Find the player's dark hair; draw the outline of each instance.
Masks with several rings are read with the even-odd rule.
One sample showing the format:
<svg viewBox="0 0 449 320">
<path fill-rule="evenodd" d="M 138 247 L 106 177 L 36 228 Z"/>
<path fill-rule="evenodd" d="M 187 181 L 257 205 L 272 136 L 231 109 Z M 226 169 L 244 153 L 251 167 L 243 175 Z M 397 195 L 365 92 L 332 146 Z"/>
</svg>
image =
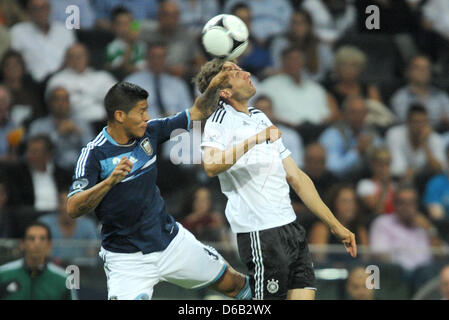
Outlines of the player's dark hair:
<svg viewBox="0 0 449 320">
<path fill-rule="evenodd" d="M 43 228 L 46 230 L 48 239 L 50 242 L 52 239 L 52 234 L 49 226 L 46 224 L 42 222 L 38 221 L 35 221 L 27 225 L 24 231 L 22 238 L 22 240 L 25 240 L 26 238 L 27 233 L 30 228 L 38 226 Z"/>
<path fill-rule="evenodd" d="M 231 14 L 235 15 L 236 11 L 243 9 L 248 10 L 250 10 L 250 6 L 243 2 L 239 2 L 230 8 L 232 9 L 230 10 Z"/>
<path fill-rule="evenodd" d="M 206 90 L 209 85 L 210 81 L 220 72 L 225 62 L 225 60 L 217 58 L 214 58 L 214 59 L 210 61 L 203 65 L 199 73 L 194 77 L 192 82 L 196 85 L 201 93 L 202 93 Z"/>
<path fill-rule="evenodd" d="M 113 8 L 110 14 L 110 19 L 113 23 L 119 15 L 123 15 L 124 14 L 128 15 L 132 15 L 132 14 L 128 9 L 121 5 L 118 5 Z"/>
<path fill-rule="evenodd" d="M 414 103 L 409 106 L 409 109 L 407 113 L 407 119 L 410 119 L 412 115 L 418 113 L 427 115 L 427 111 L 425 107 L 422 104 L 418 103 Z"/>
<path fill-rule="evenodd" d="M 120 82 L 116 84 L 109 90 L 104 99 L 104 105 L 106 110 L 108 121 L 112 121 L 115 119 L 114 116 L 115 111 L 119 110 L 123 111 L 128 114 L 135 105 L 140 101 L 148 99 L 148 92 L 139 86 L 128 82 Z"/>
</svg>

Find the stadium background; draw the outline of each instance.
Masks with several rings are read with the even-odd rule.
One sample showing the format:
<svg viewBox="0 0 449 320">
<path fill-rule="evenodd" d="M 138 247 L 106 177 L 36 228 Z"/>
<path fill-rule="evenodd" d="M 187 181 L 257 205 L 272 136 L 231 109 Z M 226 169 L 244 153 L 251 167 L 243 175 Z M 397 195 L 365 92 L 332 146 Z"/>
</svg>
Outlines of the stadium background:
<svg viewBox="0 0 449 320">
<path fill-rule="evenodd" d="M 239 63 L 253 74 L 263 93 L 269 97 L 270 89 L 268 79 L 282 72 L 276 45 L 284 40 L 301 49 L 309 57 L 318 56 L 319 72 L 306 62 L 303 77 L 318 84 L 326 94 L 333 95 L 336 55 L 340 48 L 350 46 L 357 63 L 361 51 L 366 61 L 359 82 L 361 89 L 359 93 L 367 99 L 376 100 L 369 87 L 374 85 L 380 94 L 380 116 L 372 122 L 382 145 L 390 128 L 403 124 L 392 103 L 395 93 L 407 84 L 409 62 L 418 52 L 427 55 L 432 76 L 431 83 L 437 90 L 442 102 L 440 120 L 449 116 L 449 99 L 445 100 L 449 87 L 449 49 L 448 6 L 437 0 L 382 0 L 372 1 L 316 0 L 252 1 L 216 0 L 196 1 L 178 0 L 166 5 L 168 1 L 36 0 L 0 0 L 0 89 L 1 96 L 0 152 L 1 193 L 0 226 L 0 265 L 20 257 L 19 240 L 26 225 L 39 217 L 57 229 L 68 223 L 54 218 L 59 215 L 57 192 L 66 190 L 78 154 L 67 157 L 79 141 L 63 140 L 59 130 L 47 132 L 53 144 L 51 161 L 61 170 L 54 179 L 52 189 L 42 186 L 33 173 L 27 178 L 22 172 L 33 172 L 33 163 L 40 160 L 29 156 L 29 141 L 46 130 L 32 132 L 33 123 L 50 115 L 55 89 L 67 85 L 74 122 L 81 130 L 87 125 L 94 134 L 105 125 L 104 116 L 91 115 L 86 103 L 101 104 L 101 98 L 94 97 L 113 81 L 127 79 L 145 82 L 145 76 L 134 73 L 147 68 L 146 59 L 153 74 L 164 73 L 172 76 L 162 84 L 166 91 L 155 94 L 149 105 L 157 115 L 173 113 L 187 107 L 197 93 L 190 80 L 207 58 L 200 44 L 200 27 L 211 17 L 220 13 L 229 13 L 232 8 L 248 12 L 240 3 L 247 4 L 251 13 L 251 52 L 244 54 Z M 359 182 L 372 176 L 367 157 L 362 159 L 363 170 L 357 173 L 354 165 L 344 172 L 334 172 L 332 183 L 321 190 L 323 199 L 332 207 L 330 195 L 341 182 L 357 193 L 356 226 L 364 227 L 368 241 L 359 248 L 359 258 L 351 259 L 342 246 L 329 240 L 327 244 L 310 243 L 315 263 L 319 299 L 349 299 L 345 286 L 349 272 L 356 266 L 378 265 L 380 272 L 380 287 L 374 294 L 375 299 L 441 298 L 438 289 L 438 272 L 449 260 L 446 243 L 449 239 L 449 211 L 438 218 L 432 215 L 424 198 L 427 186 L 433 177 L 446 172 L 445 166 L 429 175 L 409 180 L 414 183 L 419 193 L 419 209 L 438 231 L 441 242 L 432 249 L 433 255 L 424 263 L 411 270 L 390 258 L 384 259 L 371 250 L 369 232 L 375 219 L 385 213 L 371 211 L 366 195 L 372 188 L 362 188 Z M 245 271 L 236 251 L 235 240 L 224 218 L 225 199 L 221 193 L 217 178 L 209 179 L 198 165 L 173 165 L 169 160 L 169 151 L 164 151 L 159 166 L 159 184 L 169 211 L 195 233 L 199 239 L 214 246 L 239 270 Z M 77 222 L 80 229 L 72 239 L 62 236 L 53 240 L 52 260 L 63 267 L 74 264 L 81 268 L 80 299 L 105 299 L 106 283 L 101 261 L 97 258 L 99 225 L 92 213 L 83 223 Z M 61 53 L 53 57 L 45 54 L 46 48 L 24 46 L 23 42 L 34 43 L 33 34 L 16 27 L 43 14 L 46 2 L 52 7 L 51 24 L 60 23 L 63 27 L 69 14 L 64 11 L 68 5 L 77 5 L 80 9 L 81 27 L 61 36 Z M 321 119 L 314 123 L 303 121 L 295 124 L 279 121 L 280 125 L 292 129 L 300 138 L 298 165 L 306 166 L 306 147 L 318 141 L 325 130 L 344 121 L 343 100 L 335 99 L 336 112 L 328 119 Z M 132 63 L 123 68 L 123 51 L 120 43 L 110 44 L 117 39 L 110 12 L 121 3 L 134 14 Z M 163 282 L 156 287 L 154 299 L 203 299 L 217 297 L 207 290 L 187 291 Z M 312 18 L 310 41 L 295 43 L 295 38 L 287 36 L 295 10 L 306 10 Z M 76 40 L 87 48 L 90 70 L 79 78 L 71 77 L 65 71 L 76 66 L 84 52 L 77 46 L 72 61 L 63 61 L 67 50 Z M 380 8 L 380 30 L 368 30 L 364 22 L 368 16 L 364 9 L 372 3 Z M 295 209 L 310 235 L 317 221 L 295 198 Z M 431 122 L 432 129 L 444 144 L 444 155 L 448 141 L 447 121 Z M 12 60 L 19 55 L 24 58 L 23 72 L 13 68 Z M 405 174 L 398 174 L 391 180 L 398 183 L 405 178 Z M 82 102 L 72 97 L 85 95 L 90 97 Z M 51 66 L 55 59 L 62 60 L 56 69 Z M 17 74 L 22 74 L 18 85 L 13 80 Z M 416 244 L 412 242 L 405 245 L 413 251 Z M 164 32 L 160 25 L 164 25 L 174 33 Z M 327 52 L 326 56 L 319 56 L 317 49 Z M 152 45 L 151 54 L 146 53 L 148 43 Z M 327 57 L 331 62 L 324 64 L 322 57 Z M 153 104 L 163 104 L 162 108 L 154 108 Z M 179 96 L 177 101 L 166 96 Z M 155 81 L 149 85 L 155 91 Z"/>
</svg>

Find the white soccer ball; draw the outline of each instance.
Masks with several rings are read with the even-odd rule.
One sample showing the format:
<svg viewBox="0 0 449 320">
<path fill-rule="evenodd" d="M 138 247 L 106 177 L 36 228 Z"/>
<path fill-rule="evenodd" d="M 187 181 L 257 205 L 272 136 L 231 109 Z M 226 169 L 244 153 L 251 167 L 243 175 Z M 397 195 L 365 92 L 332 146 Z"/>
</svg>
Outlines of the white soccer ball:
<svg viewBox="0 0 449 320">
<path fill-rule="evenodd" d="M 232 60 L 237 58 L 244 52 L 248 45 L 248 40 L 249 32 L 244 22 L 236 16 L 227 14 L 220 14 L 210 19 L 203 28 L 202 35 L 202 43 L 206 51 L 212 56 L 228 60 Z"/>
</svg>

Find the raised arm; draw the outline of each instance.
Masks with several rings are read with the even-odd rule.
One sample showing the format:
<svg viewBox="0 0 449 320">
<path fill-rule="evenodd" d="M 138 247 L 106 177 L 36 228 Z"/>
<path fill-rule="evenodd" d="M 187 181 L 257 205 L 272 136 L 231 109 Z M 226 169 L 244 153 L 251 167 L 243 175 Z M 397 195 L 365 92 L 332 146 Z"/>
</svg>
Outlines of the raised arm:
<svg viewBox="0 0 449 320">
<path fill-rule="evenodd" d="M 192 121 L 197 120 L 202 120 L 206 119 L 216 110 L 220 96 L 220 90 L 227 88 L 229 85 L 228 80 L 232 75 L 231 70 L 242 70 L 237 65 L 229 61 L 224 63 L 222 68 L 220 72 L 212 79 L 209 85 L 205 91 L 198 97 L 196 99 L 193 106 L 189 109 L 190 115 Z"/>
<path fill-rule="evenodd" d="M 67 202 L 67 212 L 71 218 L 77 218 L 85 214 L 90 212 L 96 208 L 110 189 L 125 178 L 126 175 L 131 171 L 133 164 L 127 157 L 123 157 L 120 162 L 114 169 L 110 176 L 87 190 L 76 193 L 69 198 Z"/>
<path fill-rule="evenodd" d="M 288 182 L 307 207 L 328 227 L 332 233 L 340 239 L 345 246 L 348 253 L 353 257 L 355 257 L 357 253 L 357 249 L 354 234 L 342 225 L 335 217 L 320 197 L 311 179 L 301 170 L 297 166 L 293 159 L 289 156 L 283 160 L 283 165 L 287 175 Z"/>
</svg>

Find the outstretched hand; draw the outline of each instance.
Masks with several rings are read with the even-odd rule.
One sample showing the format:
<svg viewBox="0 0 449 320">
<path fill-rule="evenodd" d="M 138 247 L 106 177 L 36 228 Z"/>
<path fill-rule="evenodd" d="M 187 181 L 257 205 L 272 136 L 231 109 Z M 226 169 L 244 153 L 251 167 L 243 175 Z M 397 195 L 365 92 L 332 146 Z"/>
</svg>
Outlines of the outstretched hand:
<svg viewBox="0 0 449 320">
<path fill-rule="evenodd" d="M 232 62 L 228 61 L 223 64 L 223 65 L 220 72 L 213 77 L 210 83 L 211 88 L 212 87 L 216 87 L 220 89 L 222 89 L 230 87 L 229 83 L 229 79 L 234 75 L 233 71 L 240 71 L 242 70 L 239 66 Z"/>
<path fill-rule="evenodd" d="M 356 257 L 357 253 L 357 247 L 354 233 L 353 233 L 343 226 L 341 225 L 339 226 L 331 229 L 332 234 L 333 234 L 341 240 L 345 247 L 347 252 L 353 257 Z"/>
</svg>

